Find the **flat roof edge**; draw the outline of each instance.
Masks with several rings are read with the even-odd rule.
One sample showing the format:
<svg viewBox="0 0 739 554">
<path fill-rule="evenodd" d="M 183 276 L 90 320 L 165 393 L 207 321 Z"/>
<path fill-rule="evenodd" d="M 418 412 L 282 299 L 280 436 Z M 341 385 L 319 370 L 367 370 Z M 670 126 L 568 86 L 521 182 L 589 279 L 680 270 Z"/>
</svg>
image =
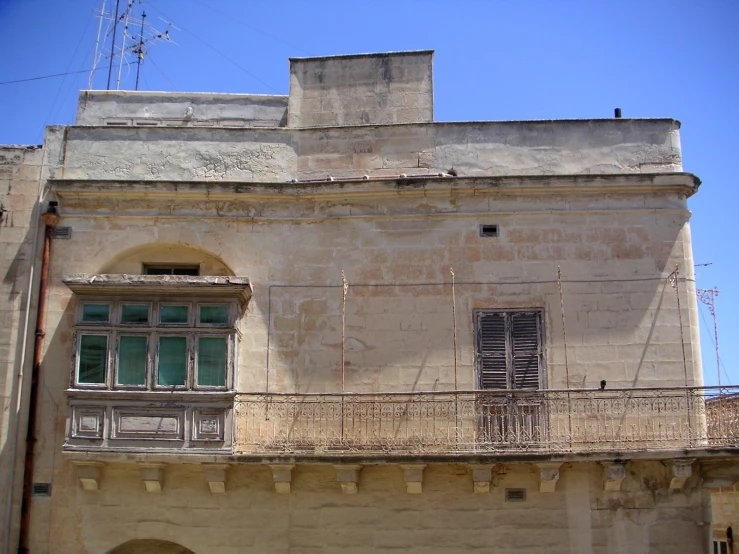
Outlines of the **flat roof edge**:
<svg viewBox="0 0 739 554">
<path fill-rule="evenodd" d="M 138 91 L 116 90 L 80 90 L 79 95 L 89 95 L 93 94 L 103 96 L 114 96 L 118 97 L 125 96 L 135 96 L 164 95 L 172 97 L 215 96 L 237 98 L 250 98 L 254 97 L 268 99 L 287 99 L 289 95 L 275 94 L 241 93 L 211 92 L 180 92 L 158 91 Z"/>
<path fill-rule="evenodd" d="M 435 51 L 429 50 L 398 51 L 394 51 L 373 53 L 362 53 L 324 56 L 308 57 L 292 57 L 288 58 L 290 62 L 319 61 L 323 60 L 342 59 L 368 58 L 377 57 L 401 56 L 434 55 Z"/>
</svg>

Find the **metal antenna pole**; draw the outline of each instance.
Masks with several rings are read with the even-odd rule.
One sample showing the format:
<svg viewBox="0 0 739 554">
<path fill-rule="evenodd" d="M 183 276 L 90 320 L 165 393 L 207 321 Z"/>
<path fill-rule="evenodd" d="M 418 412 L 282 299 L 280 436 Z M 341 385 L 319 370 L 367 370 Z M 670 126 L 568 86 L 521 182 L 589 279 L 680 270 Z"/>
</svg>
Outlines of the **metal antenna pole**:
<svg viewBox="0 0 739 554">
<path fill-rule="evenodd" d="M 138 55 L 137 68 L 136 81 L 135 86 L 135 90 L 138 91 L 139 81 L 141 62 L 143 58 L 143 53 L 144 39 L 143 41 L 144 24 L 146 16 L 145 12 L 142 12 L 141 26 L 139 46 L 137 50 Z"/>
<path fill-rule="evenodd" d="M 98 53 L 104 12 L 105 8 L 106 0 L 102 0 L 102 2 L 99 19 L 99 25 L 95 45 L 93 61 L 91 70 L 88 82 L 88 90 L 92 90 L 93 77 L 95 72 L 98 59 Z"/>
<path fill-rule="evenodd" d="M 129 0 L 128 3 L 125 14 L 125 20 L 120 50 L 119 65 L 117 78 L 116 85 L 116 90 L 120 90 L 120 82 L 124 57 L 123 53 L 125 50 L 129 18 L 131 9 L 133 4 L 133 0 Z"/>
<path fill-rule="evenodd" d="M 115 15 L 113 25 L 113 33 L 111 43 L 111 52 L 109 64 L 109 69 L 106 90 L 110 90 L 111 76 L 112 78 L 113 61 L 115 54 L 115 49 L 116 33 L 118 24 L 119 4 L 120 0 L 116 0 L 116 4 Z"/>
<path fill-rule="evenodd" d="M 717 383 L 720 388 L 721 385 L 721 378 L 720 363 L 719 346 L 717 330 L 717 322 L 715 306 L 715 298 L 720 292 L 718 288 L 711 289 L 696 289 L 697 297 L 703 304 L 707 305 L 713 320 L 714 339 L 717 373 Z"/>
</svg>

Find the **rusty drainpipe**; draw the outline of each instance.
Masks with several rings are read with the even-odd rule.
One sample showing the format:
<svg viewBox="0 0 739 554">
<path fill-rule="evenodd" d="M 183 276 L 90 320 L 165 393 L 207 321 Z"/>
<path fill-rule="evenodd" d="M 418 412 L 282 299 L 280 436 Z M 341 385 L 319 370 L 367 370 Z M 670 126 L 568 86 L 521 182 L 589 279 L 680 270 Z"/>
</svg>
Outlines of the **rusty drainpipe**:
<svg viewBox="0 0 739 554">
<path fill-rule="evenodd" d="M 41 365 L 41 357 L 44 335 L 44 323 L 46 307 L 47 289 L 52 233 L 60 218 L 57 209 L 58 202 L 50 201 L 46 213 L 41 215 L 45 228 L 43 253 L 38 294 L 37 316 L 36 325 L 28 416 L 22 497 L 19 546 L 17 554 L 29 554 L 30 509 L 33 478 L 34 454 L 36 438 L 35 432 L 37 417 L 39 380 Z"/>
</svg>

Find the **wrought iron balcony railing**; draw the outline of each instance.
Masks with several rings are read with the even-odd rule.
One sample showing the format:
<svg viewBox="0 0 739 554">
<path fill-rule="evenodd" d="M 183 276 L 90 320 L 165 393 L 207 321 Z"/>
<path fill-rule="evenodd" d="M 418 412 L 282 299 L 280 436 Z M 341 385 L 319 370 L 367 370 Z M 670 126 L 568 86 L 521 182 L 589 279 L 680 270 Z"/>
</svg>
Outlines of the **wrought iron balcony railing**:
<svg viewBox="0 0 739 554">
<path fill-rule="evenodd" d="M 238 394 L 234 405 L 235 421 L 234 453 L 262 455 L 359 455 L 366 456 L 470 454 L 584 453 L 739 447 L 739 387 L 707 388 L 648 388 L 609 390 L 479 391 L 396 393 L 331 394 Z"/>
</svg>

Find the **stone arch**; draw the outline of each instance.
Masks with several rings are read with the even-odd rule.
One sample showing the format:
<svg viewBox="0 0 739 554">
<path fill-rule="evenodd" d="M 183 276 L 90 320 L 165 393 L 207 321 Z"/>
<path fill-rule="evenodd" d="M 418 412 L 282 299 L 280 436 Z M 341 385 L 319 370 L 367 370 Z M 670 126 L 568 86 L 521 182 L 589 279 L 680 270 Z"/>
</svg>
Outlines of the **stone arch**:
<svg viewBox="0 0 739 554">
<path fill-rule="evenodd" d="M 142 270 L 142 264 L 174 264 L 183 265 L 196 264 L 200 266 L 200 275 L 207 276 L 231 276 L 236 275 L 228 264 L 218 256 L 204 249 L 184 243 L 174 242 L 155 242 L 140 245 L 126 249 L 107 261 L 97 273 L 128 274 L 140 274 Z"/>
<path fill-rule="evenodd" d="M 194 552 L 178 544 L 169 541 L 153 539 L 137 539 L 122 544 L 110 550 L 107 554 L 195 554 Z"/>
</svg>

